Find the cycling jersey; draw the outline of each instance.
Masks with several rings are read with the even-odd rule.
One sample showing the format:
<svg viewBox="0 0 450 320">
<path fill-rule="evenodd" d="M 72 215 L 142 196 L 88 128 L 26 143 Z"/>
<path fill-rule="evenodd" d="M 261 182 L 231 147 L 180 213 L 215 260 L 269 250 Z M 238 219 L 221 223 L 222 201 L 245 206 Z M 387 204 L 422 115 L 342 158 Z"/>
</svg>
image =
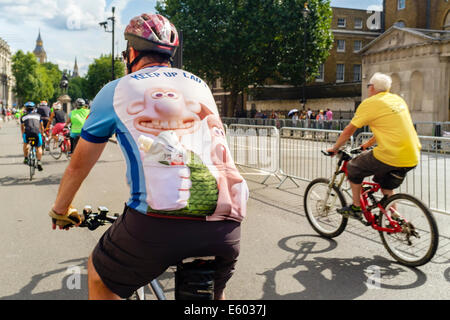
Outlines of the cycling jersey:
<svg viewBox="0 0 450 320">
<path fill-rule="evenodd" d="M 145 68 L 109 83 L 98 94 L 93 102 L 90 114 L 82 130 L 81 138 L 94 143 L 104 143 L 115 133 L 126 159 L 127 165 L 127 180 L 130 187 L 131 195 L 127 205 L 135 210 L 148 215 L 163 217 L 196 219 L 212 221 L 229 220 L 241 222 L 246 213 L 246 204 L 248 197 L 248 186 L 233 163 L 214 98 L 206 83 L 195 75 L 179 69 L 158 66 Z"/>
<path fill-rule="evenodd" d="M 48 119 L 50 117 L 51 111 L 50 107 L 46 106 L 39 106 L 37 110 L 37 113 L 40 114 L 42 120 L 43 119 Z"/>
<path fill-rule="evenodd" d="M 62 110 L 55 110 L 54 113 L 55 124 L 60 123 L 65 123 L 66 121 L 66 115 L 64 111 Z"/>
<path fill-rule="evenodd" d="M 79 135 L 81 133 L 82 129 L 87 117 L 89 114 L 90 110 L 81 108 L 83 109 L 77 109 L 72 111 L 69 115 L 69 117 L 71 121 L 71 134 L 75 135 Z"/>
<path fill-rule="evenodd" d="M 39 134 L 41 131 L 41 116 L 36 112 L 32 112 L 30 113 L 25 115 L 21 117 L 21 123 L 24 125 L 25 129 L 25 134 Z"/>
</svg>

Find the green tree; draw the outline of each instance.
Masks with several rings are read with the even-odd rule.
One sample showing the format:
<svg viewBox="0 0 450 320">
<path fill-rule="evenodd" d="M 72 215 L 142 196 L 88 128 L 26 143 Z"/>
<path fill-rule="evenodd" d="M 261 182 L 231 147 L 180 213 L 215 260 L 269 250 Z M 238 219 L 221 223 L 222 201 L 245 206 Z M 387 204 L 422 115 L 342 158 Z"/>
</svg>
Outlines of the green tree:
<svg viewBox="0 0 450 320">
<path fill-rule="evenodd" d="M 73 102 L 74 101 L 79 98 L 87 98 L 86 90 L 87 86 L 87 81 L 85 78 L 81 77 L 77 77 L 69 80 L 68 94 L 71 98 Z"/>
<path fill-rule="evenodd" d="M 303 85 L 306 76 L 306 82 L 314 78 L 317 74 L 319 66 L 327 59 L 333 44 L 333 36 L 331 31 L 332 11 L 330 4 L 330 0 L 282 0 L 279 5 L 277 15 L 278 20 L 277 27 L 279 33 L 277 36 L 277 40 L 281 49 L 278 54 L 279 59 L 278 70 L 280 75 L 285 79 L 284 82 L 296 86 Z M 306 20 L 301 12 L 306 2 L 310 11 Z M 306 37 L 306 48 L 304 43 Z M 302 59 L 306 55 L 306 60 Z"/>
<path fill-rule="evenodd" d="M 48 69 L 44 66 L 39 64 L 36 70 L 36 76 L 38 84 L 38 89 L 36 93 L 36 100 L 41 101 L 43 100 L 50 101 L 53 97 L 55 93 L 55 90 L 53 86 L 52 80 L 48 73 Z"/>
<path fill-rule="evenodd" d="M 111 81 L 111 55 L 103 55 L 99 58 L 95 59 L 93 63 L 89 65 L 87 75 L 86 74 L 85 98 L 93 99 L 100 90 L 106 84 Z M 116 79 L 124 76 L 125 72 L 124 65 L 120 60 L 115 60 L 114 68 L 115 70 L 114 74 Z"/>
<path fill-rule="evenodd" d="M 13 90 L 18 98 L 20 105 L 22 105 L 27 101 L 36 101 L 39 99 L 37 95 L 39 88 L 39 82 L 37 76 L 38 63 L 34 55 L 30 53 L 25 54 L 23 51 L 19 50 L 13 55 L 12 60 L 12 72 L 16 80 L 16 84 Z"/>
<path fill-rule="evenodd" d="M 61 73 L 57 65 L 50 63 L 39 64 L 35 56 L 31 53 L 25 53 L 19 49 L 12 57 L 12 71 L 17 83 L 14 90 L 19 100 L 21 105 L 27 101 L 33 101 L 37 103 L 43 100 L 50 101 L 56 101 L 59 92 L 58 90 Z"/>
<path fill-rule="evenodd" d="M 228 0 L 220 1 L 174 0 L 158 1 L 157 9 L 160 13 L 168 17 L 183 33 L 184 42 L 183 47 L 185 67 L 210 82 L 221 77 L 224 89 L 231 92 L 231 107 L 226 110 L 228 117 L 233 115 L 239 94 L 247 90 L 250 85 L 261 84 L 276 71 L 276 43 L 275 38 L 276 34 L 273 25 L 275 19 L 272 14 L 278 1 L 242 0 L 238 1 Z"/>
<path fill-rule="evenodd" d="M 41 65 L 44 67 L 46 71 L 49 81 L 50 81 L 53 88 L 53 95 L 48 99 L 53 102 L 57 101 L 58 98 L 60 94 L 60 87 L 59 87 L 62 75 L 62 71 L 59 68 L 59 66 L 50 62 L 47 62 Z"/>
<path fill-rule="evenodd" d="M 239 93 L 249 90 L 249 86 L 257 87 L 263 85 L 269 78 L 295 85 L 303 83 L 303 55 L 304 51 L 303 38 L 307 33 L 307 57 L 306 66 L 308 77 L 315 75 L 319 66 L 327 57 L 333 41 L 330 30 L 331 16 L 330 0 L 309 0 L 310 16 L 306 30 L 305 30 L 301 13 L 306 0 L 225 0 L 218 1 L 210 0 L 205 1 L 191 0 L 159 0 L 156 7 L 158 12 L 168 17 L 183 33 L 184 42 L 183 46 L 184 62 L 187 69 L 211 81 L 218 78 L 222 79 L 224 89 L 231 92 L 231 107 L 227 111 L 228 116 L 233 115 Z"/>
</svg>

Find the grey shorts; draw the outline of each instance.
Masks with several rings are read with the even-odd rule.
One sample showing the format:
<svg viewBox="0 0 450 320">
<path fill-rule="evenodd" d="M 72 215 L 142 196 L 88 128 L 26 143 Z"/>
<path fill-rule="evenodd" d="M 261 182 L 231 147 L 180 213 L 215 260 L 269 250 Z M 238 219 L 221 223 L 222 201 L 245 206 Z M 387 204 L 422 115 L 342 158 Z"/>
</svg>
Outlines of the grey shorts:
<svg viewBox="0 0 450 320">
<path fill-rule="evenodd" d="M 416 167 L 396 167 L 388 165 L 376 159 L 373 155 L 373 151 L 364 152 L 364 153 L 353 159 L 347 164 L 348 174 L 348 179 L 355 184 L 361 184 L 365 178 L 373 175 L 373 181 L 379 184 L 384 190 L 394 190 L 400 186 L 406 176 L 407 172 L 415 168 Z"/>
<path fill-rule="evenodd" d="M 232 276 L 240 249 L 240 223 L 233 221 L 222 221 L 214 222 L 160 218 L 147 216 L 127 207 L 125 211 L 118 219 L 104 234 L 93 251 L 92 258 L 94 267 L 105 285 L 113 292 L 123 298 L 128 298 L 137 289 L 149 283 L 163 273 L 168 268 L 189 257 L 210 256 L 215 256 L 215 296 L 221 295 L 227 282 Z"/>
</svg>

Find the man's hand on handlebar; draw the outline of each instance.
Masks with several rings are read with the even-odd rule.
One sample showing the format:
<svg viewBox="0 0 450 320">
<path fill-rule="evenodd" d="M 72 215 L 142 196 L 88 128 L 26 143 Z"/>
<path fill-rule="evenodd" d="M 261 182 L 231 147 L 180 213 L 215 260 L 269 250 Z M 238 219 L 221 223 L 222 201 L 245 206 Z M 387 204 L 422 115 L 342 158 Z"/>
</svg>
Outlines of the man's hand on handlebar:
<svg viewBox="0 0 450 320">
<path fill-rule="evenodd" d="M 327 156 L 331 156 L 331 157 L 335 156 L 338 152 L 340 150 L 338 150 L 334 148 L 329 148 L 331 149 L 326 150 Z"/>
<path fill-rule="evenodd" d="M 68 230 L 74 226 L 78 227 L 83 221 L 83 217 L 78 214 L 78 211 L 70 206 L 66 212 L 65 214 L 59 214 L 54 211 L 53 208 L 50 210 L 49 215 L 52 219 L 52 229 L 55 230 L 57 226 L 61 230 Z"/>
</svg>

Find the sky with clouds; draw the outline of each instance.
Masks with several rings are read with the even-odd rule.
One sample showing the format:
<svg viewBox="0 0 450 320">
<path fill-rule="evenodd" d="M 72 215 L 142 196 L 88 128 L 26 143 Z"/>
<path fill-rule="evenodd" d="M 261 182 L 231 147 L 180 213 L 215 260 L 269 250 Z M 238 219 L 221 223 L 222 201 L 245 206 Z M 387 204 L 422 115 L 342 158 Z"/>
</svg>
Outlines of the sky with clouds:
<svg viewBox="0 0 450 320">
<path fill-rule="evenodd" d="M 112 7 L 115 7 L 116 25 L 115 39 L 116 55 L 126 48 L 123 36 L 123 32 L 130 19 L 144 12 L 153 12 L 157 0 L 0 0 L 0 37 L 8 42 L 13 52 L 20 49 L 26 52 L 30 52 L 34 50 L 39 29 L 42 37 L 49 61 L 58 64 L 61 70 L 67 69 L 72 70 L 76 56 L 81 75 L 85 74 L 90 63 L 102 54 L 111 54 L 112 34 L 105 32 L 103 28 L 99 26 L 99 22 L 106 21 L 112 14 Z M 373 5 L 381 6 L 383 0 L 331 0 L 331 6 L 362 9 L 366 9 Z"/>
</svg>

